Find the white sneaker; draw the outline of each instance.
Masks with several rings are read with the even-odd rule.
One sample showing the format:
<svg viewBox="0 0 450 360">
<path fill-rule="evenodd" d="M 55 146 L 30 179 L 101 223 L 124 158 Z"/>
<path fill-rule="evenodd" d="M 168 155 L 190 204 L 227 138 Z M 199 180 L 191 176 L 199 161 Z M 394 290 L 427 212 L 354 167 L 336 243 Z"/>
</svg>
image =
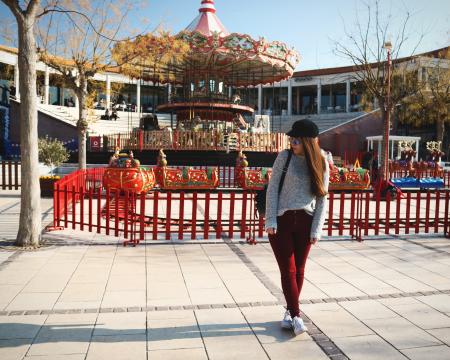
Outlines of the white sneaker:
<svg viewBox="0 0 450 360">
<path fill-rule="evenodd" d="M 287 310 L 285 313 L 283 320 L 281 322 L 281 327 L 285 329 L 292 329 L 293 325 L 292 324 L 292 318 L 289 311 Z"/>
<path fill-rule="evenodd" d="M 292 328 L 295 334 L 295 335 L 299 335 L 307 331 L 307 327 L 304 325 L 303 320 L 299 317 L 297 316 L 292 319 Z"/>
</svg>

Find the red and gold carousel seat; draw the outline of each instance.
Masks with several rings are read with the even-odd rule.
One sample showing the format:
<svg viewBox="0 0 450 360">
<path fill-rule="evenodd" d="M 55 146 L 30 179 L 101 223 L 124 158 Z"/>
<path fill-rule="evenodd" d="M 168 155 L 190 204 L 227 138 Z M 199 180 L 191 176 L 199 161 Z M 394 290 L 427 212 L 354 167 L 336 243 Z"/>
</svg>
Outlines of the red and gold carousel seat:
<svg viewBox="0 0 450 360">
<path fill-rule="evenodd" d="M 133 158 L 133 154 L 119 153 L 118 151 L 112 156 L 108 167 L 105 171 L 103 177 L 103 183 L 105 188 L 121 190 L 126 190 L 138 193 L 150 191 L 155 186 L 156 180 L 153 169 L 141 168 L 138 160 Z"/>
<path fill-rule="evenodd" d="M 273 170 L 264 168 L 255 170 L 242 167 L 236 167 L 236 171 L 235 174 L 237 186 L 247 190 L 261 190 L 268 184 Z"/>
<path fill-rule="evenodd" d="M 171 168 L 167 167 L 167 158 L 163 150 L 161 148 L 157 160 L 157 165 L 154 169 L 156 176 L 157 182 L 160 188 L 166 190 L 190 190 L 213 189 L 219 187 L 219 173 L 217 167 L 209 167 L 205 169 L 194 169 L 190 167 L 186 167 L 182 169 L 176 168 Z"/>
<path fill-rule="evenodd" d="M 370 184 L 370 178 L 369 171 L 365 169 L 359 167 L 352 170 L 349 170 L 345 168 L 341 168 L 333 167 L 330 172 L 329 191 L 338 190 L 363 190 L 369 188 Z"/>
<path fill-rule="evenodd" d="M 272 173 L 271 169 L 264 168 L 258 169 L 248 169 L 248 162 L 246 157 L 241 150 L 236 160 L 235 175 L 236 185 L 246 190 L 262 190 L 268 183 L 270 179 Z"/>
<path fill-rule="evenodd" d="M 174 168 L 170 168 L 166 166 L 157 166 L 155 170 L 157 181 L 161 189 L 168 190 L 189 190 L 212 189 L 219 187 L 219 181 L 218 168 L 214 167 L 205 169 L 194 169 L 190 167 L 186 167 L 182 169 Z"/>
</svg>

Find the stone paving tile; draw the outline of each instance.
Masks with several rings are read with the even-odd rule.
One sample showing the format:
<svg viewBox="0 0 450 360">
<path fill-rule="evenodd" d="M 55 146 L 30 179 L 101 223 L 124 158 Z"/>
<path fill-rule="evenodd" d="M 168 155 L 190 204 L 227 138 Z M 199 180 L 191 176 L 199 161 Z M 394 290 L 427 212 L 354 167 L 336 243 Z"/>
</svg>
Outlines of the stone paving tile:
<svg viewBox="0 0 450 360">
<path fill-rule="evenodd" d="M 153 351 L 157 351 L 183 349 L 194 349 L 203 348 L 203 344 L 199 328 L 193 311 L 171 311 L 169 312 L 154 312 L 148 313 L 147 329 L 148 349 Z"/>
<path fill-rule="evenodd" d="M 34 340 L 27 354 L 32 356 L 47 355 L 86 354 L 92 334 L 94 324 L 57 324 L 49 325 L 45 324 L 41 329 Z"/>
<path fill-rule="evenodd" d="M 434 337 L 430 335 L 425 331 L 416 326 L 404 318 L 396 317 L 397 318 L 364 320 L 365 324 L 371 328 L 376 333 L 398 349 L 405 349 L 415 347 L 421 347 L 437 345 L 441 345 L 442 343 Z"/>
<path fill-rule="evenodd" d="M 60 294 L 59 292 L 45 293 L 30 293 L 20 292 L 8 306 L 5 310 L 23 310 L 46 309 L 52 309 Z"/>
<path fill-rule="evenodd" d="M 18 360 L 23 358 L 26 354 L 30 346 L 32 339 L 15 339 L 1 340 L 0 338 L 0 359 L 5 360 Z M 1 324 L 0 327 L 1 329 Z"/>
<path fill-rule="evenodd" d="M 408 359 L 395 348 L 379 336 L 377 335 L 363 335 L 361 336 L 339 337 L 334 339 L 337 346 L 352 360 L 377 360 L 381 359 L 386 360 L 404 360 Z"/>
<path fill-rule="evenodd" d="M 28 315 L 26 316 L 0 316 L 0 339 L 4 340 L 9 339 L 16 339 L 20 338 L 25 339 L 33 339 L 37 334 L 44 323 L 47 317 L 46 315 Z"/>
<path fill-rule="evenodd" d="M 360 320 L 349 313 L 338 304 L 334 303 L 323 303 L 319 304 L 303 304 L 303 310 L 314 323 L 327 335 L 333 340 L 334 338 L 341 337 L 364 335 L 368 335 L 373 334 L 373 331 L 363 324 Z"/>
<path fill-rule="evenodd" d="M 450 346 L 450 327 L 448 328 L 444 328 L 428 330 L 427 332 L 429 333 L 444 343 L 448 346 Z"/>
<path fill-rule="evenodd" d="M 86 356 L 86 354 L 66 354 L 62 355 L 47 355 L 31 356 L 27 356 L 23 359 L 25 360 L 84 360 Z"/>
<path fill-rule="evenodd" d="M 392 310 L 399 314 L 413 323 L 423 329 L 434 329 L 439 328 L 450 327 L 450 319 L 447 315 L 443 314 L 429 306 L 417 301 L 411 304 L 395 305 L 388 305 Z"/>
<path fill-rule="evenodd" d="M 314 341 L 310 340 L 306 340 L 299 342 L 291 342 L 285 343 L 279 342 L 262 344 L 270 359 L 275 360 L 295 360 L 299 359 L 318 360 L 325 360 L 329 358 L 320 348 Z"/>
<path fill-rule="evenodd" d="M 357 318 L 361 320 L 380 319 L 396 317 L 399 316 L 387 307 L 383 305 L 377 300 L 361 300 L 359 301 L 353 301 L 341 302 L 340 305 Z M 370 311 L 367 310 L 370 309 Z"/>
<path fill-rule="evenodd" d="M 146 335 L 136 334 L 134 335 L 101 336 L 94 336 L 91 341 L 86 359 L 89 360 L 127 360 L 131 359 L 136 360 L 146 360 L 147 356 L 146 351 Z"/>
<path fill-rule="evenodd" d="M 129 306 L 146 306 L 146 294 L 145 290 L 134 290 L 132 291 L 109 291 L 105 292 L 102 302 L 101 306 L 104 308 L 117 307 L 124 306 L 128 307 Z"/>
<path fill-rule="evenodd" d="M 419 348 L 401 350 L 409 359 L 414 360 L 428 360 L 431 358 L 434 360 L 446 360 L 450 359 L 450 347 L 442 345 L 442 346 L 423 347 Z"/>
<path fill-rule="evenodd" d="M 204 348 L 175 349 L 148 351 L 148 358 L 154 360 L 207 360 L 208 358 L 207 354 Z"/>
<path fill-rule="evenodd" d="M 238 309 L 213 309 L 209 310 L 196 310 L 195 312 L 200 328 L 206 348 L 210 357 L 214 359 L 230 359 L 234 358 L 257 359 L 266 359 L 268 358 L 246 321 Z"/>
<path fill-rule="evenodd" d="M 450 295 L 446 294 L 440 294 L 438 295 L 424 296 L 416 297 L 416 299 L 423 303 L 424 303 L 441 312 L 448 313 L 450 313 Z"/>
<path fill-rule="evenodd" d="M 98 316 L 93 334 L 96 336 L 129 335 L 138 334 L 146 334 L 146 316 L 145 312 L 136 312 L 134 313 L 100 313 Z"/>
</svg>

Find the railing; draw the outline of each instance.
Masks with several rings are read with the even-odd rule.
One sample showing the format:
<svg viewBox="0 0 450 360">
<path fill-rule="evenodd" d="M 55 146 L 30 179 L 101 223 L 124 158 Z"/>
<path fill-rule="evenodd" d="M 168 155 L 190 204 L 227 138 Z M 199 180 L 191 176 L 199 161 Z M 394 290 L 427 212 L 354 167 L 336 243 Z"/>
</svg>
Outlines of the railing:
<svg viewBox="0 0 450 360">
<path fill-rule="evenodd" d="M 12 189 L 18 190 L 21 185 L 20 168 L 21 164 L 17 161 L 0 161 L 1 174 L 1 178 L 0 189 L 5 190 L 14 190 Z"/>
<path fill-rule="evenodd" d="M 424 191 L 412 190 L 404 190 L 402 197 L 392 198 L 389 192 L 385 201 L 381 200 L 380 197 L 374 198 L 371 192 L 359 192 L 357 196 L 359 205 L 358 212 L 358 221 L 356 237 L 361 238 L 364 236 L 386 234 L 437 233 L 443 233 L 446 237 L 450 237 L 450 223 L 449 214 L 450 192 L 449 188 L 442 190 L 428 190 Z"/>
<path fill-rule="evenodd" d="M 88 191 L 94 191 L 102 188 L 102 179 L 105 168 L 93 168 L 95 169 L 77 170 L 54 183 L 53 210 L 54 208 L 54 226 L 61 227 L 59 219 L 65 218 L 65 227 L 67 227 L 67 219 L 70 208 L 73 213 L 75 211 L 76 203 L 79 202 L 81 194 Z"/>
<path fill-rule="evenodd" d="M 98 150 L 103 149 L 109 151 L 113 151 L 118 147 L 124 150 L 156 150 L 163 149 L 217 151 L 236 150 L 266 152 L 278 152 L 284 149 L 288 148 L 288 139 L 286 135 L 282 133 L 233 133 L 226 135 L 222 133 L 202 131 L 181 131 L 175 130 L 171 132 L 166 130 L 156 131 L 147 131 L 140 130 L 131 132 L 107 135 L 101 139 L 102 143 L 98 145 Z"/>
<path fill-rule="evenodd" d="M 254 206 L 254 192 L 237 189 L 228 189 L 205 191 L 170 191 L 164 192 L 156 189 L 146 194 L 137 194 L 101 188 L 101 178 L 103 169 L 90 169 L 83 171 L 78 171 L 55 184 L 54 203 L 54 227 L 60 227 L 84 230 L 116 236 L 123 236 L 125 242 L 137 243 L 141 240 L 173 240 L 234 238 L 245 239 L 252 242 L 264 236 L 264 219 L 256 216 Z M 403 198 L 387 199 L 374 198 L 371 191 L 339 192 L 329 192 L 328 215 L 323 230 L 326 236 L 348 236 L 360 240 L 367 235 L 425 233 L 441 233 L 450 237 L 449 205 L 450 201 L 450 189 L 431 191 L 407 190 Z"/>
</svg>

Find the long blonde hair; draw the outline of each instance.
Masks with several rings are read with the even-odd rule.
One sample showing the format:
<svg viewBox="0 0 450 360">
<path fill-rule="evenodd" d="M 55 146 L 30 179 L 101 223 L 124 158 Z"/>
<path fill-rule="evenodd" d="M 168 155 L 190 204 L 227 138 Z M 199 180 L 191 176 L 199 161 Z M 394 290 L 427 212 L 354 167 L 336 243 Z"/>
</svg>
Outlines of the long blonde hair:
<svg viewBox="0 0 450 360">
<path fill-rule="evenodd" d="M 316 138 L 308 137 L 302 137 L 301 140 L 303 145 L 305 156 L 310 173 L 311 181 L 311 187 L 313 194 L 319 197 L 322 197 L 328 194 L 323 181 L 324 174 L 326 170 L 326 163 L 324 158 L 322 155 L 321 150 Z"/>
</svg>

